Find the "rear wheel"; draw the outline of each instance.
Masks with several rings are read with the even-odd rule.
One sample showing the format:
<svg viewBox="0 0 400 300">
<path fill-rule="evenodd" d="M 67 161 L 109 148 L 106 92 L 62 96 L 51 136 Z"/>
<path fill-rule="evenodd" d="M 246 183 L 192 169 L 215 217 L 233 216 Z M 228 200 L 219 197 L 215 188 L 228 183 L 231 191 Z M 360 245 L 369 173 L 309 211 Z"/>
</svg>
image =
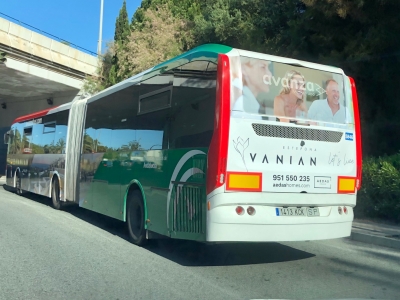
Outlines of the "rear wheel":
<svg viewBox="0 0 400 300">
<path fill-rule="evenodd" d="M 18 195 L 22 195 L 23 192 L 21 186 L 22 186 L 22 182 L 21 177 L 19 172 L 17 172 L 16 177 L 16 194 Z"/>
<path fill-rule="evenodd" d="M 61 209 L 60 192 L 59 186 L 59 182 L 57 178 L 55 178 L 53 179 L 52 188 L 52 194 L 51 192 L 52 204 L 53 208 L 57 210 Z"/>
<path fill-rule="evenodd" d="M 129 193 L 127 201 L 127 224 L 130 241 L 135 244 L 141 246 L 145 245 L 147 241 L 146 236 L 145 228 L 144 223 L 145 225 L 144 205 L 141 192 L 138 189 Z"/>
</svg>

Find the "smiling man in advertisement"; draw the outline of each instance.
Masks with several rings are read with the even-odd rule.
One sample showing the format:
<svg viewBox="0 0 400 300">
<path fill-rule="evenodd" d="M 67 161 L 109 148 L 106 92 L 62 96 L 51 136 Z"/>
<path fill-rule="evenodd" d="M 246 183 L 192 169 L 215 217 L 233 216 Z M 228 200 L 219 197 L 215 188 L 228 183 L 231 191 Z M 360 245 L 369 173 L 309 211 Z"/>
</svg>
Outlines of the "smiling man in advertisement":
<svg viewBox="0 0 400 300">
<path fill-rule="evenodd" d="M 326 82 L 326 92 L 327 98 L 320 100 L 315 100 L 311 105 L 308 113 L 308 117 L 313 120 L 323 121 L 324 122 L 345 123 L 346 119 L 346 114 L 349 114 L 344 106 L 340 104 L 340 90 L 339 85 L 336 81 L 332 79 L 328 79 Z"/>
</svg>

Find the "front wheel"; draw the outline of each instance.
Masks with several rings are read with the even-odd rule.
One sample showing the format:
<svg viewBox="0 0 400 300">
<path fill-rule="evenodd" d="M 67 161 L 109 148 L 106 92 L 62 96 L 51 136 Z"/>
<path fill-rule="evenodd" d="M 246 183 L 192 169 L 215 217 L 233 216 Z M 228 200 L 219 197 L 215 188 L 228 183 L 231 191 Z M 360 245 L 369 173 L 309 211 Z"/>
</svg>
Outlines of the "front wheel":
<svg viewBox="0 0 400 300">
<path fill-rule="evenodd" d="M 52 198 L 52 204 L 53 208 L 57 210 L 61 209 L 60 192 L 59 186 L 59 182 L 57 178 L 56 177 L 53 181 L 52 188 L 52 194 L 51 192 Z"/>
<path fill-rule="evenodd" d="M 130 241 L 135 244 L 139 246 L 145 245 L 147 241 L 145 233 L 145 228 L 144 223 L 145 225 L 144 205 L 141 192 L 138 189 L 129 193 L 127 201 L 127 224 Z"/>
</svg>

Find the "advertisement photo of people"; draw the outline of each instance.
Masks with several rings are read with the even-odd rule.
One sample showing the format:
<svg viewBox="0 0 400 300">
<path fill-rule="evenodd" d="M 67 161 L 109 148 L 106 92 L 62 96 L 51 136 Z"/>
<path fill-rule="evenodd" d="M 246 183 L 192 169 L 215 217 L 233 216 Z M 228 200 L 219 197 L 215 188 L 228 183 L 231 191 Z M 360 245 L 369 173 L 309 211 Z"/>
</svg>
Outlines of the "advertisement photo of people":
<svg viewBox="0 0 400 300">
<path fill-rule="evenodd" d="M 334 73 L 276 62 L 242 56 L 231 58 L 233 87 L 233 93 L 231 101 L 232 116 L 238 116 L 244 114 L 253 119 L 274 120 L 278 122 L 284 122 L 302 125 L 315 125 L 331 127 L 339 127 L 343 125 L 352 123 L 351 101 L 346 101 L 343 75 L 339 73 Z"/>
</svg>

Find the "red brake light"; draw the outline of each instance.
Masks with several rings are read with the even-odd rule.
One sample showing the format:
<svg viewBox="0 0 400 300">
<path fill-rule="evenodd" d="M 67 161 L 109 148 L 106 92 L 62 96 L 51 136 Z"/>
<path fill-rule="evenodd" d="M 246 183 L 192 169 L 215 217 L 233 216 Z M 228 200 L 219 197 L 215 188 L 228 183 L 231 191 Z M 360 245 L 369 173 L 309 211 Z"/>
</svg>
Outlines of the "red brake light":
<svg viewBox="0 0 400 300">
<path fill-rule="evenodd" d="M 362 173 L 362 153 L 361 132 L 361 128 L 359 110 L 359 106 L 357 92 L 355 82 L 353 78 L 349 77 L 350 82 L 351 86 L 352 95 L 354 111 L 355 134 L 356 150 L 356 161 L 357 174 L 356 176 L 357 178 L 356 187 L 358 191 L 361 187 Z"/>
<path fill-rule="evenodd" d="M 243 215 L 244 213 L 244 208 L 240 206 L 237 206 L 235 210 L 238 215 Z"/>
<path fill-rule="evenodd" d="M 230 114 L 230 68 L 229 57 L 224 54 L 219 54 L 218 59 L 216 93 L 216 102 L 214 124 L 214 131 L 208 154 L 207 177 L 207 182 L 206 189 L 208 194 L 215 189 L 223 185 L 226 180 L 226 168 L 228 148 Z"/>
</svg>

